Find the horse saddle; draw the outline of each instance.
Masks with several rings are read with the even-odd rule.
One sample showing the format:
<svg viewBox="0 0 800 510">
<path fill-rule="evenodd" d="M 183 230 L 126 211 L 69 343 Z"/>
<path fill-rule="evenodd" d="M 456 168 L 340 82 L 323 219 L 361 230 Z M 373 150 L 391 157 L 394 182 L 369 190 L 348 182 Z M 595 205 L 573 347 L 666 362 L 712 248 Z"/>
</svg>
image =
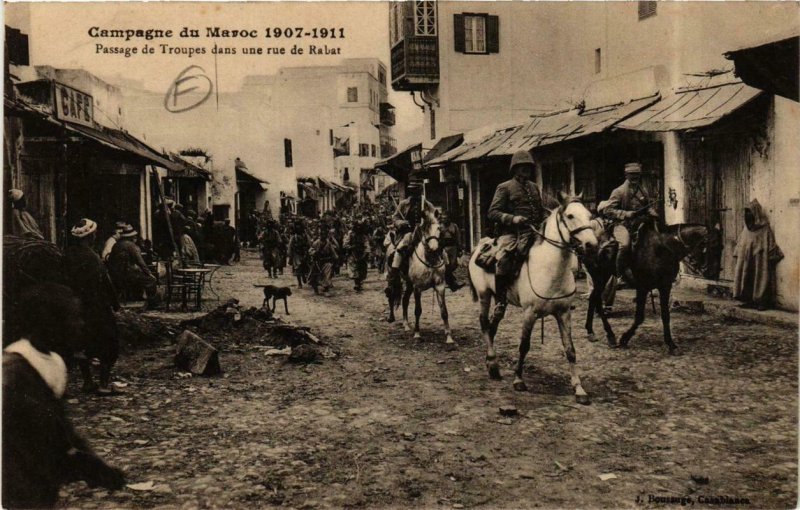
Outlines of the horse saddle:
<svg viewBox="0 0 800 510">
<path fill-rule="evenodd" d="M 476 265 L 477 265 L 489 273 L 493 273 L 495 272 L 497 260 L 496 255 L 500 248 L 496 239 L 487 239 L 481 243 L 478 249 L 478 254 L 475 260 Z"/>
</svg>

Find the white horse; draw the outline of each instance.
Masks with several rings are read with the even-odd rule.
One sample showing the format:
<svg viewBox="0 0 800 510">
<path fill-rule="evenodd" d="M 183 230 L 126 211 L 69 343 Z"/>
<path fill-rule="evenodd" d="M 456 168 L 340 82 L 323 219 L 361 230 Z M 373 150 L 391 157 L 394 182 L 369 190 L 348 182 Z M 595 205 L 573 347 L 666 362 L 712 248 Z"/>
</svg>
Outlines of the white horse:
<svg viewBox="0 0 800 510">
<path fill-rule="evenodd" d="M 536 320 L 550 315 L 554 316 L 558 324 L 565 354 L 569 363 L 571 382 L 578 403 L 589 404 L 589 398 L 581 384 L 571 332 L 571 304 L 576 291 L 576 283 L 573 272 L 577 267 L 578 260 L 576 252 L 592 254 L 599 243 L 591 227 L 591 214 L 581 202 L 582 196 L 571 197 L 559 192 L 560 207 L 552 211 L 544 226 L 543 236 L 538 237 L 532 246 L 517 278 L 508 291 L 508 302 L 524 309 L 524 321 L 520 339 L 519 356 L 513 386 L 516 391 L 526 391 L 526 386 L 522 378 L 524 360 L 530 348 L 530 339 Z M 487 344 L 486 362 L 490 377 L 494 379 L 501 379 L 494 346 L 494 338 L 500 320 L 489 322 L 489 310 L 495 287 L 495 277 L 477 265 L 475 261 L 482 245 L 492 240 L 483 238 L 473 253 L 469 263 L 470 283 L 474 301 L 480 300 L 480 320 L 482 335 Z"/>
<path fill-rule="evenodd" d="M 406 332 L 411 330 L 408 317 L 408 306 L 412 292 L 415 299 L 415 315 L 414 338 L 420 339 L 419 323 L 422 310 L 421 294 L 426 290 L 433 289 L 437 299 L 445 329 L 446 339 L 445 344 L 450 347 L 455 346 L 455 342 L 451 334 L 445 297 L 446 288 L 444 279 L 446 262 L 445 254 L 440 241 L 441 228 L 438 219 L 438 211 L 427 208 L 422 211 L 422 223 L 418 228 L 419 239 L 409 256 L 408 273 L 404 279 L 405 287 L 402 298 L 403 314 L 403 325 Z M 394 320 L 394 308 L 397 304 L 389 295 L 390 322 Z"/>
</svg>

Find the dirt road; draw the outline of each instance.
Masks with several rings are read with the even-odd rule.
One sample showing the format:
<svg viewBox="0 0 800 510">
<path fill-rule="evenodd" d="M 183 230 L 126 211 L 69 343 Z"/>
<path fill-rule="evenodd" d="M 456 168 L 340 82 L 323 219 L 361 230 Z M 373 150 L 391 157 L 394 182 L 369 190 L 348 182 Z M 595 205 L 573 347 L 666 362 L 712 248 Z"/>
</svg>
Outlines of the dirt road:
<svg viewBox="0 0 800 510">
<path fill-rule="evenodd" d="M 75 483 L 63 489 L 64 504 L 83 507 L 246 508 L 281 506 L 298 508 L 415 506 L 452 508 L 661 507 L 660 498 L 690 497 L 701 506 L 710 497 L 748 498 L 750 508 L 793 507 L 797 500 L 797 338 L 796 331 L 727 321 L 708 315 L 674 314 L 673 329 L 684 355 L 668 358 L 661 339 L 660 322 L 651 312 L 629 350 L 610 350 L 603 341 L 590 345 L 580 327 L 586 304 L 581 298 L 573 319 L 577 356 L 592 403 L 586 407 L 575 404 L 554 320 L 546 321 L 543 345 L 537 324 L 526 376 L 530 392 L 516 393 L 511 387 L 521 313 L 511 309 L 497 336 L 504 380 L 488 380 L 475 308 L 466 289 L 448 297 L 451 321 L 458 350 L 446 351 L 439 316 L 430 293 L 424 295 L 423 342 L 416 343 L 400 324 L 386 324 L 382 280 L 372 270 L 363 293 L 355 294 L 346 278 L 336 278 L 333 297 L 314 296 L 310 290 L 295 290 L 290 302 L 291 321 L 311 327 L 341 355 L 317 365 L 297 366 L 252 345 L 220 345 L 223 378 L 180 378 L 170 365 L 172 346 L 168 344 L 130 350 L 122 355 L 115 374 L 128 383 L 124 397 L 106 398 L 81 396 L 73 374 L 69 409 L 78 427 L 106 459 L 125 470 L 131 484 L 150 482 L 138 490 L 128 489 L 111 494 Z M 248 306 L 260 306 L 261 294 L 251 283 L 267 281 L 256 259 L 249 253 L 241 265 L 221 270 L 215 283 L 222 296 L 235 296 Z M 631 321 L 632 305 L 624 296 L 612 323 L 618 332 Z M 497 408 L 508 404 L 518 407 L 518 417 L 503 418 Z"/>
</svg>

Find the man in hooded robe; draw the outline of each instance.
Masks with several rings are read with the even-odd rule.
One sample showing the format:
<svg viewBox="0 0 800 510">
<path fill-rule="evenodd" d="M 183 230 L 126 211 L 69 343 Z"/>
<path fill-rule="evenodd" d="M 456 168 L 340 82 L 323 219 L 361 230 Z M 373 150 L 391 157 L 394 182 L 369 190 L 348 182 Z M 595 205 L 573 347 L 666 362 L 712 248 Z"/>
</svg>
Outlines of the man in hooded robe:
<svg viewBox="0 0 800 510">
<path fill-rule="evenodd" d="M 9 200 L 11 205 L 11 233 L 16 236 L 42 240 L 44 237 L 36 221 L 26 208 L 26 200 L 23 192 L 18 189 L 11 189 L 8 193 Z"/>
<path fill-rule="evenodd" d="M 745 209 L 745 226 L 738 239 L 734 254 L 735 261 L 734 280 L 734 298 L 743 302 L 742 307 L 756 308 L 760 310 L 764 310 L 771 305 L 774 294 L 775 274 L 775 266 L 784 256 L 776 242 L 766 214 L 758 201 L 754 198 Z"/>
</svg>

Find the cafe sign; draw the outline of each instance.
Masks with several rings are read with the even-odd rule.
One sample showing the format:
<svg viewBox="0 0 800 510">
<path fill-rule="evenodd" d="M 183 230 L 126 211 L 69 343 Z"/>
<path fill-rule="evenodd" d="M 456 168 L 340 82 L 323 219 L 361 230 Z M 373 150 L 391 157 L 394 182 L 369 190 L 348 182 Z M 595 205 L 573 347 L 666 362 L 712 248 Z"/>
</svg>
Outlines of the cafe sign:
<svg viewBox="0 0 800 510">
<path fill-rule="evenodd" d="M 85 93 L 73 88 L 54 81 L 54 93 L 55 111 L 57 119 L 66 122 L 80 124 L 89 127 L 93 127 L 93 97 Z"/>
</svg>

